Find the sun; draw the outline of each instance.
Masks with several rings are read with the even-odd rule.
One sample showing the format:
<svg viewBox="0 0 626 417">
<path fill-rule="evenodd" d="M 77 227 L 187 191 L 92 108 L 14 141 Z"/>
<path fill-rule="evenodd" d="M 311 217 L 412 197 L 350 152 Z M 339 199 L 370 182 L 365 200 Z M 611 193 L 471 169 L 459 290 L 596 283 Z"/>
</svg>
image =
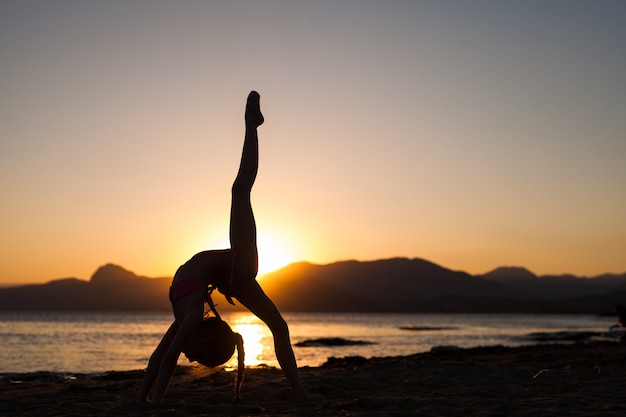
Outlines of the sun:
<svg viewBox="0 0 626 417">
<path fill-rule="evenodd" d="M 281 268 L 291 263 L 295 262 L 294 257 L 295 250 L 292 246 L 288 244 L 286 239 L 276 231 L 259 229 L 257 232 L 257 245 L 259 260 L 259 265 L 258 276 L 263 275 Z M 203 243 L 197 247 L 201 248 L 229 248 L 230 244 L 227 238 L 222 236 L 212 239 L 203 239 Z"/>
<path fill-rule="evenodd" d="M 274 271 L 283 267 L 294 261 L 292 252 L 287 244 L 279 238 L 279 236 L 271 232 L 263 231 L 259 231 L 257 237 L 257 244 L 259 256 L 259 274 L 265 274 Z"/>
</svg>

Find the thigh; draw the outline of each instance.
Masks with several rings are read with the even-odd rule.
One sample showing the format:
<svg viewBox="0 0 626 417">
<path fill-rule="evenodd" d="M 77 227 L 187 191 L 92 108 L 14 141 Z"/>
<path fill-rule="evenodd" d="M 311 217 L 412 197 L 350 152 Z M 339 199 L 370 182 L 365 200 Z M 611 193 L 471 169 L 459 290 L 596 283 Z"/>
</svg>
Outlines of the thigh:
<svg viewBox="0 0 626 417">
<path fill-rule="evenodd" d="M 238 264 L 242 264 L 246 270 L 256 276 L 258 268 L 257 233 L 255 220 L 249 196 L 240 196 L 234 194 L 231 207 L 230 228 L 230 239 L 231 247 L 236 253 Z"/>
<path fill-rule="evenodd" d="M 235 298 L 251 312 L 264 322 L 273 332 L 282 330 L 286 325 L 284 320 L 278 309 L 270 298 L 265 293 L 256 280 L 243 290 L 238 292 Z"/>
</svg>

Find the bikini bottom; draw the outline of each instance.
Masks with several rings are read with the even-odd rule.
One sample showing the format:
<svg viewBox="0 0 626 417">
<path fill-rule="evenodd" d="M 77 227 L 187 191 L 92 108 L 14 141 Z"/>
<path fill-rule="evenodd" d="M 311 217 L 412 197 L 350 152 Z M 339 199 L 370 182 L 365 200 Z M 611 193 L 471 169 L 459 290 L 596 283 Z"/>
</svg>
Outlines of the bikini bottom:
<svg viewBox="0 0 626 417">
<path fill-rule="evenodd" d="M 172 304 L 176 302 L 179 299 L 195 291 L 200 290 L 207 292 L 208 290 L 207 286 L 203 283 L 194 279 L 190 278 L 185 278 L 177 281 L 173 282 L 169 292 L 169 299 Z"/>
</svg>

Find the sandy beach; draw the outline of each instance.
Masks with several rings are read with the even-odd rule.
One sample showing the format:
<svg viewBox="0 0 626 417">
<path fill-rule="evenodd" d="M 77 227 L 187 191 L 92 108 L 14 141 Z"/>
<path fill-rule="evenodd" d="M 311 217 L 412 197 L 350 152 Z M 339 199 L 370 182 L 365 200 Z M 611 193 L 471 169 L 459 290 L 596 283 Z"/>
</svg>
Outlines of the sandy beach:
<svg viewBox="0 0 626 417">
<path fill-rule="evenodd" d="M 617 343 L 597 342 L 571 345 L 544 345 L 510 348 L 497 346 L 470 349 L 440 348 L 428 353 L 399 357 L 365 359 L 360 357 L 332 358 L 323 366 L 315 368 L 301 368 L 302 379 L 310 394 L 310 404 L 298 405 L 289 401 L 290 390 L 280 369 L 272 368 L 251 368 L 246 370 L 241 404 L 233 405 L 234 374 L 223 370 L 212 371 L 198 367 L 179 367 L 162 405 L 134 402 L 144 371 L 112 372 L 97 376 L 89 375 L 63 376 L 49 373 L 5 374 L 0 380 L 0 415 L 7 417 L 20 416 L 162 416 L 388 416 L 392 417 L 411 416 L 626 416 L 626 405 L 621 398 L 626 389 L 626 345 Z"/>
</svg>

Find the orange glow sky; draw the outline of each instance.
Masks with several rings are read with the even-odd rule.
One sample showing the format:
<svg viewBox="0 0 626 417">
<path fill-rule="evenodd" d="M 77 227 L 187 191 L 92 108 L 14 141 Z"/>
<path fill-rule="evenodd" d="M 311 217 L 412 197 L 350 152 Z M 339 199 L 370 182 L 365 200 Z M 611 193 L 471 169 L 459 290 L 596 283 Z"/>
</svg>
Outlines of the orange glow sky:
<svg viewBox="0 0 626 417">
<path fill-rule="evenodd" d="M 322 1 L 302 2 L 158 1 L 23 1 L 0 1 L 0 186 L 3 194 L 0 209 L 0 283 L 41 282 L 64 277 L 89 278 L 99 265 L 112 262 L 145 276 L 168 276 L 195 251 L 227 246 L 229 190 L 237 168 L 243 135 L 242 113 L 246 95 L 251 88 L 260 91 L 267 123 L 260 129 L 261 163 L 253 199 L 260 237 L 261 268 L 265 271 L 292 261 L 323 263 L 349 259 L 368 260 L 399 256 L 424 258 L 452 269 L 481 274 L 504 264 L 523 266 L 538 274 L 572 273 L 585 276 L 626 272 L 626 34 L 624 1 Z"/>
</svg>

